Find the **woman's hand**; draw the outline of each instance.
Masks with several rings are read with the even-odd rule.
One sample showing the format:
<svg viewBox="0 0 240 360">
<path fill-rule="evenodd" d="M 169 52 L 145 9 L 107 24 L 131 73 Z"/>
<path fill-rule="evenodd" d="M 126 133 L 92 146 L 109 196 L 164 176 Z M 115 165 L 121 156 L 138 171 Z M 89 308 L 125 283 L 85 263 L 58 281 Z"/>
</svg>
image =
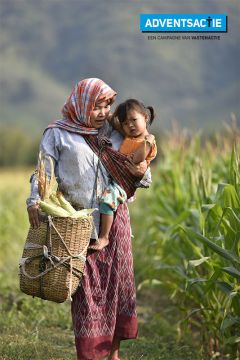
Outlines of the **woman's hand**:
<svg viewBox="0 0 240 360">
<path fill-rule="evenodd" d="M 29 220 L 31 226 L 35 229 L 39 227 L 40 226 L 39 215 L 39 207 L 38 203 L 27 208 Z"/>
<path fill-rule="evenodd" d="M 144 175 L 147 169 L 147 164 L 146 160 L 143 161 L 138 164 L 134 164 L 131 160 L 130 157 L 128 161 L 126 161 L 126 165 L 131 174 L 137 177 L 142 178 Z"/>
</svg>

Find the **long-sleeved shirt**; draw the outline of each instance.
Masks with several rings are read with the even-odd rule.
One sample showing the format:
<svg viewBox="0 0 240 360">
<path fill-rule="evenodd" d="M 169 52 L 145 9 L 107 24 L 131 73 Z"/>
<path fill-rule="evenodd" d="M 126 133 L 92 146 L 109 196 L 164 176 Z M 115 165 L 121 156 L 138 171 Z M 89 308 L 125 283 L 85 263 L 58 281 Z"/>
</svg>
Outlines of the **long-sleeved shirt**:
<svg viewBox="0 0 240 360">
<path fill-rule="evenodd" d="M 99 231 L 100 216 L 99 209 L 99 200 L 104 190 L 109 184 L 110 180 L 109 175 L 103 165 L 99 161 L 99 168 L 97 172 L 98 157 L 91 149 L 81 135 L 58 128 L 46 129 L 39 147 L 43 158 L 49 156 L 53 159 L 55 175 L 57 179 L 59 191 L 63 193 L 65 198 L 76 208 L 94 208 L 98 209 L 93 214 L 94 222 L 97 234 Z M 38 183 L 35 173 L 31 178 L 31 193 L 26 202 L 28 207 L 36 203 L 40 198 L 38 191 Z M 114 149 L 118 150 L 123 139 L 117 131 L 113 130 L 110 137 Z M 147 187 L 151 182 L 151 174 L 148 170 L 144 177 L 137 186 Z M 108 125 L 100 130 L 103 135 L 110 131 Z M 50 164 L 46 159 L 46 171 L 50 177 Z M 96 233 L 91 236 L 96 239 Z"/>
</svg>

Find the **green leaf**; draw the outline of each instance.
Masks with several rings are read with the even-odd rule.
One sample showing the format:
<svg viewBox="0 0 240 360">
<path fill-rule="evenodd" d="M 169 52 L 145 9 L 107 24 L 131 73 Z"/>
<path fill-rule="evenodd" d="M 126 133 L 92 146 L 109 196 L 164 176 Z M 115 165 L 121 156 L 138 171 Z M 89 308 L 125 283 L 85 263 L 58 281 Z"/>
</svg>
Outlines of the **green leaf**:
<svg viewBox="0 0 240 360">
<path fill-rule="evenodd" d="M 236 315 L 240 316 L 240 296 L 235 296 L 232 301 L 232 304 L 234 311 Z"/>
<path fill-rule="evenodd" d="M 231 262 L 240 264 L 240 258 L 238 257 L 230 251 L 228 250 L 226 250 L 212 242 L 211 240 L 201 234 L 198 233 L 192 230 L 193 229 L 185 228 L 181 227 L 185 233 L 186 232 L 189 235 L 190 239 L 194 239 L 195 238 L 201 242 L 205 244 L 215 252 L 224 258 L 231 261 Z"/>
<path fill-rule="evenodd" d="M 189 263 L 190 265 L 196 267 L 207 261 L 210 257 L 202 257 L 202 258 L 195 260 L 190 260 Z"/>
<path fill-rule="evenodd" d="M 240 342 L 240 337 L 238 336 L 234 336 L 229 338 L 224 342 L 227 344 L 235 344 Z"/>
<path fill-rule="evenodd" d="M 197 278 L 193 279 L 190 279 L 188 282 L 188 286 L 191 286 L 197 283 L 200 283 L 207 282 L 207 279 L 201 278 Z"/>
<path fill-rule="evenodd" d="M 236 149 L 236 144 L 234 144 L 232 151 L 230 164 L 229 175 L 230 180 L 231 184 L 235 186 L 235 187 L 237 191 L 237 183 L 238 185 L 240 181 L 239 166 L 239 158 Z"/>
<path fill-rule="evenodd" d="M 240 200 L 237 194 L 235 187 L 231 184 L 219 184 L 216 196 L 216 202 L 220 204 L 222 208 L 230 207 L 231 208 L 240 208 Z"/>
<path fill-rule="evenodd" d="M 187 313 L 187 316 L 181 321 L 183 322 L 188 319 L 193 315 L 199 312 L 203 311 L 203 309 L 201 308 L 195 308 L 193 309 Z"/>
<path fill-rule="evenodd" d="M 222 281 L 217 281 L 216 284 L 218 287 L 219 288 L 226 294 L 228 295 L 232 295 L 231 294 L 233 290 L 233 288 L 229 283 Z"/>
<path fill-rule="evenodd" d="M 234 267 L 225 267 L 221 269 L 223 270 L 223 271 L 236 278 L 239 280 L 240 280 L 240 271 L 239 271 Z"/>
<path fill-rule="evenodd" d="M 216 268 L 216 269 L 209 280 L 208 280 L 205 290 L 205 294 L 211 289 L 213 288 L 213 283 L 215 286 L 215 284 L 217 280 L 221 274 L 221 272 L 220 268 Z"/>
<path fill-rule="evenodd" d="M 240 220 L 237 214 L 236 215 L 236 211 L 230 207 L 228 207 L 224 210 L 227 212 L 230 212 L 232 216 L 232 219 L 234 219 L 239 227 L 240 225 Z"/>
<path fill-rule="evenodd" d="M 202 212 L 207 212 L 216 206 L 216 204 L 203 204 L 201 207 Z"/>
<path fill-rule="evenodd" d="M 240 324 L 240 318 L 238 317 L 227 317 L 229 318 L 225 318 L 222 322 L 220 328 L 221 331 L 223 331 L 235 324 Z"/>
<path fill-rule="evenodd" d="M 138 285 L 137 290 L 139 291 L 141 290 L 143 286 L 150 286 L 150 287 L 161 285 L 164 283 L 156 279 L 147 279 L 145 280 Z"/>
</svg>

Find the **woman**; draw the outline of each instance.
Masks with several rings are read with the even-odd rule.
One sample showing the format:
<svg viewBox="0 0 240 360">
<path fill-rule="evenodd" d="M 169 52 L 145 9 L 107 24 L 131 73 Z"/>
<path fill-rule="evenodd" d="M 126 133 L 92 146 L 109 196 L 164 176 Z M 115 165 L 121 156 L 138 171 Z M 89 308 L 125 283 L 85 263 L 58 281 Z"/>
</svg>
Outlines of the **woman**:
<svg viewBox="0 0 240 360">
<path fill-rule="evenodd" d="M 81 81 L 76 85 L 62 110 L 63 118 L 50 125 L 45 131 L 40 147 L 42 154 L 50 156 L 54 160 L 55 174 L 58 180 L 59 189 L 70 203 L 77 208 L 99 208 L 99 199 L 103 191 L 109 183 L 109 173 L 117 180 L 121 181 L 119 174 L 123 168 L 127 175 L 126 178 L 131 178 L 131 174 L 141 179 L 147 167 L 145 162 L 138 166 L 130 163 L 123 164 L 124 157 L 120 159 L 120 164 L 116 172 L 115 164 L 118 160 L 116 151 L 112 150 L 106 137 L 110 137 L 113 148 L 118 149 L 122 140 L 120 135 L 110 127 L 107 119 L 110 114 L 110 106 L 114 101 L 117 93 L 100 79 L 90 78 Z M 86 263 L 85 272 L 81 285 L 73 296 L 72 307 L 72 315 L 76 346 L 78 359 L 96 359 L 109 355 L 109 359 L 113 360 L 119 359 L 120 340 L 136 338 L 137 334 L 137 323 L 135 289 L 131 245 L 131 233 L 128 209 L 126 204 L 121 204 L 116 213 L 110 235 L 109 245 L 101 251 L 96 251 L 89 249 Z M 37 199 L 39 199 L 36 178 L 33 174 L 31 181 L 31 194 L 27 201 L 29 220 L 33 227 L 39 227 Z M 99 212 L 94 212 L 94 221 L 96 232 L 92 234 L 93 242 L 99 229 Z M 130 197 L 132 188 L 130 183 L 128 191 Z M 99 152 L 99 147 L 104 153 L 103 157 Z M 101 145 L 107 143 L 107 147 Z"/>
</svg>

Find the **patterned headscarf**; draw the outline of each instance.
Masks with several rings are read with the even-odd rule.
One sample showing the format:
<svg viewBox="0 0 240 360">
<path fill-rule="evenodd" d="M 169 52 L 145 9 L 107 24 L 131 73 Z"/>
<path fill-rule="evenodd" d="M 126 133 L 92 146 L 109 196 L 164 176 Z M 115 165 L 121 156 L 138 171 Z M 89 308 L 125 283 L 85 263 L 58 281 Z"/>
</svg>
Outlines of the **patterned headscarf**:
<svg viewBox="0 0 240 360">
<path fill-rule="evenodd" d="M 65 129 L 69 131 L 78 133 L 84 135 L 94 135 L 98 134 L 98 129 L 91 127 L 90 119 L 90 115 L 95 106 L 95 102 L 110 100 L 110 104 L 114 102 L 117 93 L 105 83 L 101 80 L 97 78 L 89 78 L 81 81 L 77 83 L 62 109 L 63 118 L 55 121 L 47 127 L 59 127 Z"/>
</svg>

